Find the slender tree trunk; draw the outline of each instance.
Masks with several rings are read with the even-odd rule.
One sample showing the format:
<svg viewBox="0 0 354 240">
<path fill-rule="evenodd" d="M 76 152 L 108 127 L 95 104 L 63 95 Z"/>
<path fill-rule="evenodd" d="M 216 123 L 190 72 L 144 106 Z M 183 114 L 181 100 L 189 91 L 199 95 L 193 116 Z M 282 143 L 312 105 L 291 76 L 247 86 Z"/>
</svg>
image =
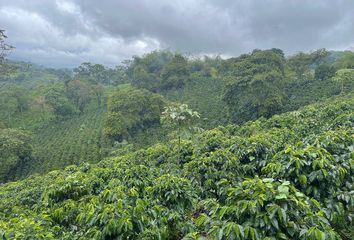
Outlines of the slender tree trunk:
<svg viewBox="0 0 354 240">
<path fill-rule="evenodd" d="M 101 108 L 101 94 L 97 94 L 97 100 L 98 108 Z"/>
<path fill-rule="evenodd" d="M 8 113 L 8 123 L 10 127 L 11 125 L 11 113 Z"/>
<path fill-rule="evenodd" d="M 179 124 L 178 129 L 178 164 L 180 164 L 181 160 L 181 127 Z"/>
</svg>

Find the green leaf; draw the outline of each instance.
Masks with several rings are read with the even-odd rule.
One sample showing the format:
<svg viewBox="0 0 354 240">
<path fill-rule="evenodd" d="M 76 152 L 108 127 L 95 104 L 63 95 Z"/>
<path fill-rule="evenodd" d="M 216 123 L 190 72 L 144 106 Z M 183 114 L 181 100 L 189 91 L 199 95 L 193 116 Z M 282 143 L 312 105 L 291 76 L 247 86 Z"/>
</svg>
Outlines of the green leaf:
<svg viewBox="0 0 354 240">
<path fill-rule="evenodd" d="M 325 233 L 324 233 L 318 229 L 316 229 L 316 240 L 325 240 Z"/>
<path fill-rule="evenodd" d="M 287 195 L 283 193 L 281 193 L 277 195 L 276 196 L 275 198 L 279 200 L 282 199 L 287 199 Z"/>
<path fill-rule="evenodd" d="M 300 183 L 303 185 L 306 185 L 307 183 L 307 177 L 304 175 L 300 175 L 298 178 Z"/>
</svg>

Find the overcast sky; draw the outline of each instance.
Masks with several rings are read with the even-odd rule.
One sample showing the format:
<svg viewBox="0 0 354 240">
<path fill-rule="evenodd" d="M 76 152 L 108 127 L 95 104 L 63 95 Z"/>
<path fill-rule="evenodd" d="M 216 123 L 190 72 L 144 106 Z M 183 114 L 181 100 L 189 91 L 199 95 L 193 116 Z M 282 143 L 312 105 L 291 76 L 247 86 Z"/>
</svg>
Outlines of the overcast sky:
<svg viewBox="0 0 354 240">
<path fill-rule="evenodd" d="M 354 48 L 354 0 L 211 0 L 64 0 L 0 0 L 0 29 L 5 29 L 8 36 L 8 42 L 16 47 L 9 57 L 13 59 L 28 61 L 52 67 L 74 67 L 85 61 L 110 65 L 116 65 L 134 55 L 140 55 L 156 49 L 170 48 L 185 53 L 198 54 L 219 54 L 223 56 L 236 56 L 256 48 L 280 48 L 289 54 L 299 51 L 306 51 L 322 48 L 343 50 Z"/>
</svg>

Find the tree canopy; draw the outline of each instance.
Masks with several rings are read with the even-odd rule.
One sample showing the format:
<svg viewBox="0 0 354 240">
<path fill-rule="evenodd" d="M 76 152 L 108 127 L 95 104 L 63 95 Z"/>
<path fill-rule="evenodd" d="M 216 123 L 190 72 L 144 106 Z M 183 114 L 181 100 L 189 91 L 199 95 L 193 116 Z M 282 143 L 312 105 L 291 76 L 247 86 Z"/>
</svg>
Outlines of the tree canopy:
<svg viewBox="0 0 354 240">
<path fill-rule="evenodd" d="M 31 143 L 31 137 L 30 133 L 23 131 L 15 129 L 4 129 L 0 129 L 0 184 L 6 181 L 14 179 L 14 170 L 24 167 L 26 161 L 28 161 L 31 157 L 32 148 Z"/>
<path fill-rule="evenodd" d="M 231 59 L 226 62 L 226 69 L 232 69 L 226 72 L 227 84 L 224 93 L 224 100 L 227 105 L 229 110 L 230 118 L 235 122 L 241 122 L 263 116 L 268 117 L 280 111 L 283 104 L 285 79 L 284 76 L 284 67 L 285 60 L 284 55 L 281 50 L 275 49 L 262 51 L 260 50 L 255 50 L 250 54 L 246 55 L 242 55 L 238 58 Z"/>
<path fill-rule="evenodd" d="M 139 129 L 143 129 L 152 125 L 159 124 L 160 122 L 160 116 L 165 102 L 162 96 L 143 89 L 138 89 L 128 86 L 120 88 L 111 95 L 109 96 L 108 103 L 108 110 L 104 126 L 105 135 L 112 139 L 121 140 L 127 138 L 135 131 Z"/>
</svg>

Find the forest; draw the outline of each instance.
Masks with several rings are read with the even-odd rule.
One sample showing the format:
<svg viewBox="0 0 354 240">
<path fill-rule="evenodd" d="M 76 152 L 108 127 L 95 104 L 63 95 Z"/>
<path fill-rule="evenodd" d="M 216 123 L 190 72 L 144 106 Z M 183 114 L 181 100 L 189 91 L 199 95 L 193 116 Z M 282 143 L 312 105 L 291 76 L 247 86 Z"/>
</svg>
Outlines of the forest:
<svg viewBox="0 0 354 240">
<path fill-rule="evenodd" d="M 311 240 L 354 239 L 354 52 L 321 49 L 287 55 L 280 48 L 255 49 L 247 53 L 227 58 L 206 56 L 196 56 L 170 50 L 157 50 L 131 58 L 112 68 L 98 63 L 85 62 L 71 69 L 49 68 L 29 62 L 9 60 L 7 55 L 13 47 L 7 44 L 6 31 L 0 30 L 0 238 L 4 240 L 13 239 L 147 239 L 182 239 L 186 240 L 233 239 L 269 240 L 274 239 L 302 239 Z"/>
</svg>

